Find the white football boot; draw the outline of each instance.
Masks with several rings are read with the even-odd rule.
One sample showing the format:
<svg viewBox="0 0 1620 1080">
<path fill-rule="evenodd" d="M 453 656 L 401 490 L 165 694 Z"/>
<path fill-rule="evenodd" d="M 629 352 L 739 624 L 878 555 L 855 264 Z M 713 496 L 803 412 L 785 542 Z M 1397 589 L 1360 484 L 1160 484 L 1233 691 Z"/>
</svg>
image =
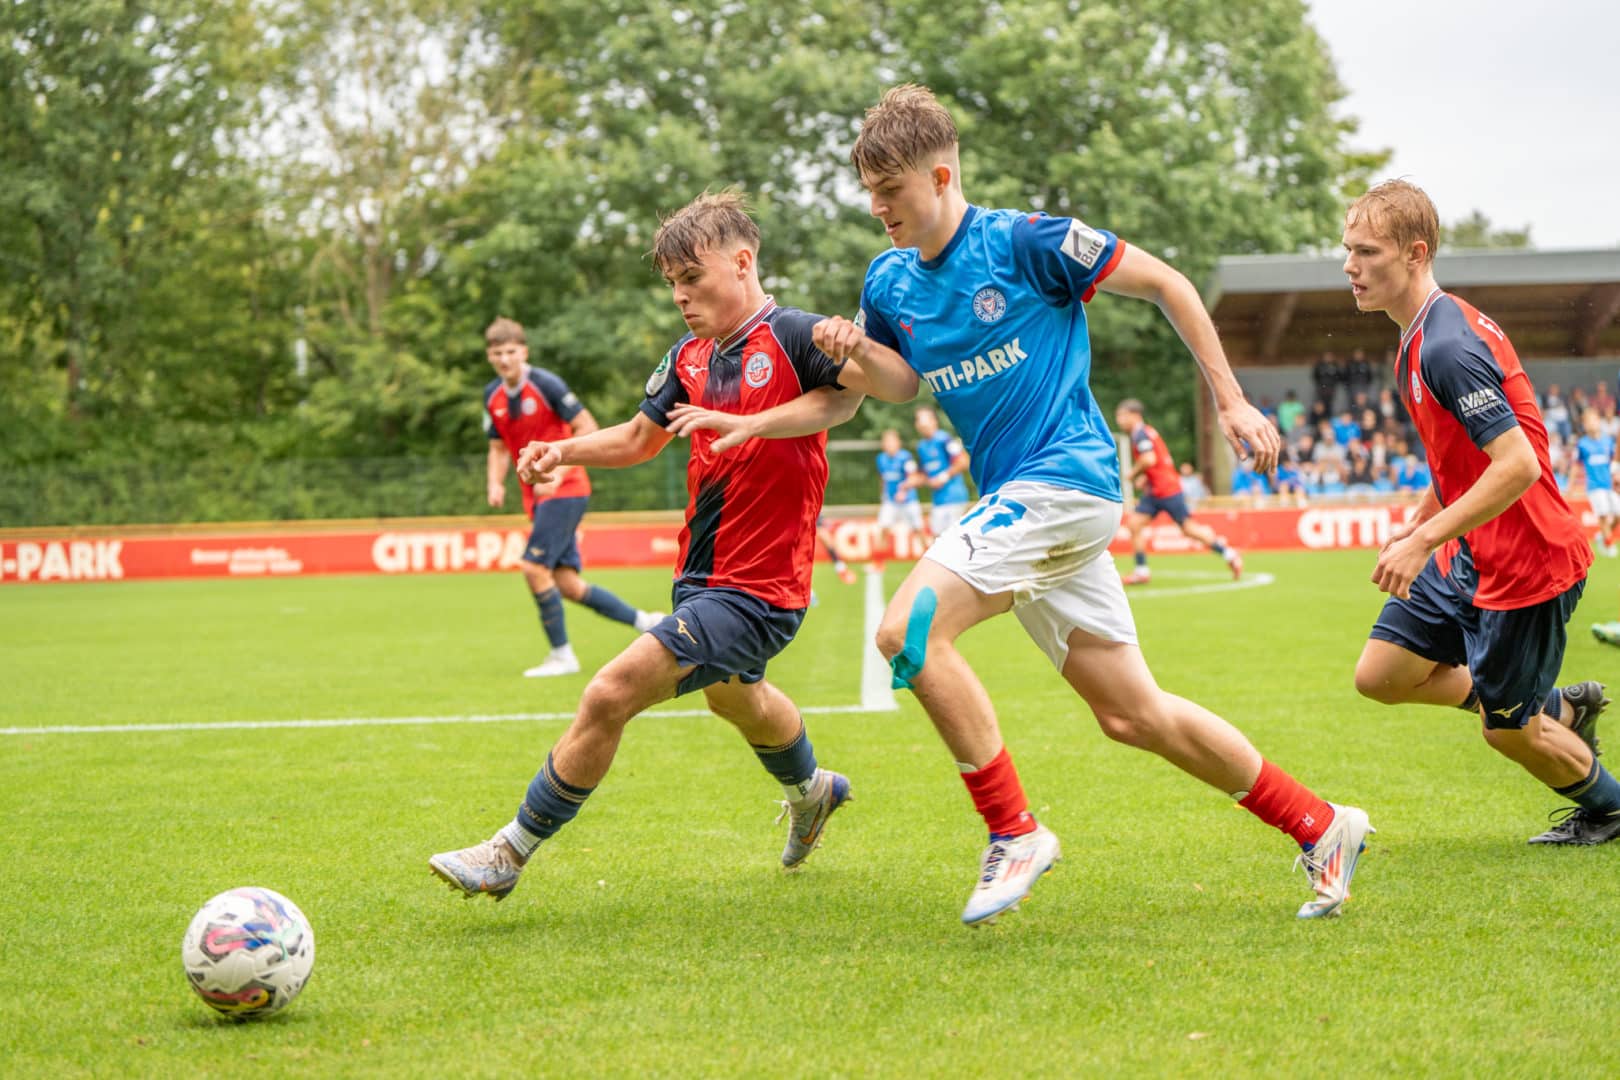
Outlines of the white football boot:
<svg viewBox="0 0 1620 1080">
<path fill-rule="evenodd" d="M 491 895 L 497 902 L 511 894 L 524 867 L 498 832 L 493 838 L 469 848 L 433 855 L 428 862 L 433 873 L 469 899 L 479 895 Z"/>
<path fill-rule="evenodd" d="M 1062 855 L 1058 838 L 1042 824 L 1033 831 L 1016 837 L 993 839 L 983 854 L 979 880 L 962 914 L 962 923 L 971 926 L 985 925 L 993 922 L 1002 913 L 1014 910 L 1027 898 L 1035 881 L 1050 870 Z"/>
<path fill-rule="evenodd" d="M 1330 917 L 1341 914 L 1342 906 L 1349 897 L 1350 884 L 1367 836 L 1377 830 L 1370 825 L 1367 813 L 1358 808 L 1329 803 L 1334 812 L 1333 821 L 1315 844 L 1296 858 L 1295 867 L 1304 866 L 1312 885 L 1316 897 L 1300 907 L 1296 915 L 1302 919 Z"/>
<path fill-rule="evenodd" d="M 666 617 L 665 613 L 657 611 L 642 611 L 638 610 L 634 622 L 634 629 L 638 632 L 646 632 L 653 628 Z"/>
<path fill-rule="evenodd" d="M 540 664 L 525 670 L 524 676 L 530 678 L 560 676 L 578 673 L 581 669 L 579 662 L 570 645 L 553 650 Z"/>
</svg>

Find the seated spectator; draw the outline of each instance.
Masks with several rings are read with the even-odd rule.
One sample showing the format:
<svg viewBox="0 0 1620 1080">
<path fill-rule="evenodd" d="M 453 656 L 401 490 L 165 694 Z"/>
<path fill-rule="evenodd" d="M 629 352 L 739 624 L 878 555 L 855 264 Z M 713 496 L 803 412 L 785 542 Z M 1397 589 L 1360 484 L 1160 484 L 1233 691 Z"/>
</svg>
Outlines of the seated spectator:
<svg viewBox="0 0 1620 1080">
<path fill-rule="evenodd" d="M 1410 453 L 1401 458 L 1396 468 L 1396 485 L 1400 491 L 1424 491 L 1431 487 L 1431 478 L 1426 465 L 1418 459 L 1417 455 Z"/>
<path fill-rule="evenodd" d="M 1190 462 L 1182 462 L 1179 467 L 1183 496 L 1189 507 L 1194 507 L 1208 497 L 1209 492 L 1202 477 L 1194 468 Z"/>
<path fill-rule="evenodd" d="M 1250 498 L 1270 495 L 1270 486 L 1265 476 L 1255 472 L 1251 461 L 1247 459 L 1237 461 L 1232 478 L 1232 495 Z"/>
<path fill-rule="evenodd" d="M 1279 458 L 1275 476 L 1275 491 L 1277 496 L 1304 506 L 1306 494 L 1306 481 L 1300 465 L 1292 452 L 1286 449 Z"/>
<path fill-rule="evenodd" d="M 1305 412 L 1305 406 L 1299 401 L 1296 393 L 1292 388 L 1285 392 L 1283 400 L 1277 407 L 1277 415 L 1279 428 L 1285 436 L 1291 435 L 1303 419 Z"/>
<path fill-rule="evenodd" d="M 1274 424 L 1279 424 L 1277 407 L 1274 400 L 1268 395 L 1262 395 L 1259 402 L 1258 407 L 1262 415 L 1272 420 Z"/>
<path fill-rule="evenodd" d="M 1366 357 L 1364 350 L 1358 348 L 1352 352 L 1346 366 L 1345 379 L 1350 400 L 1353 402 L 1358 394 L 1366 394 L 1370 392 L 1373 380 L 1372 368 Z"/>
<path fill-rule="evenodd" d="M 1360 426 L 1347 409 L 1336 418 L 1331 425 L 1333 433 L 1338 443 L 1347 447 L 1351 441 L 1358 439 L 1363 435 Z"/>
<path fill-rule="evenodd" d="M 1310 459 L 1317 464 L 1331 464 L 1343 468 L 1347 455 L 1344 445 L 1337 439 L 1334 427 L 1325 422 L 1319 426 L 1317 440 Z"/>
<path fill-rule="evenodd" d="M 1373 473 L 1372 486 L 1375 492 L 1381 494 L 1394 493 L 1397 489 L 1393 466 L 1384 465 L 1375 469 Z"/>
<path fill-rule="evenodd" d="M 1391 388 L 1385 387 L 1379 391 L 1377 408 L 1382 420 L 1394 420 L 1404 425 L 1406 418 L 1404 407 Z"/>
</svg>

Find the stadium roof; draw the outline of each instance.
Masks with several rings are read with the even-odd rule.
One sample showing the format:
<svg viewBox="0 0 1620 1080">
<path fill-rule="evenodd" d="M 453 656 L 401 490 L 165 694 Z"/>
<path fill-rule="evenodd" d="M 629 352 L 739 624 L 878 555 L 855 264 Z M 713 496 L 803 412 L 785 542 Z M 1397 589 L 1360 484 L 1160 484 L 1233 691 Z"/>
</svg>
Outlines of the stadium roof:
<svg viewBox="0 0 1620 1080">
<path fill-rule="evenodd" d="M 1234 367 L 1312 364 L 1325 350 L 1343 354 L 1360 347 L 1376 358 L 1395 346 L 1399 334 L 1386 315 L 1357 312 L 1341 268 L 1342 254 L 1316 255 L 1227 256 L 1220 259 L 1204 296 Z M 1522 358 L 1620 356 L 1620 248 L 1593 250 L 1461 250 L 1436 257 L 1436 276 L 1441 286 L 1474 304 L 1505 329 Z"/>
</svg>

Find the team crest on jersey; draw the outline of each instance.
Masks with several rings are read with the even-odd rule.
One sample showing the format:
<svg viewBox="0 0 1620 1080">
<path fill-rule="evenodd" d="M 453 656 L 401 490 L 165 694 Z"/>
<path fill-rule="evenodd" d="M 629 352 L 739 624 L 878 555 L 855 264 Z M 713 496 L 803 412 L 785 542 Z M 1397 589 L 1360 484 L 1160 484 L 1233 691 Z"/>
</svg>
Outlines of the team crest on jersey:
<svg viewBox="0 0 1620 1080">
<path fill-rule="evenodd" d="M 998 320 L 1007 312 L 1007 300 L 1000 290 L 992 286 L 985 286 L 975 294 L 972 301 L 972 311 L 981 322 L 992 323 Z"/>
<path fill-rule="evenodd" d="M 536 413 L 538 408 L 538 403 L 532 398 L 525 397 L 522 401 L 521 408 L 522 415 L 530 416 Z"/>
<path fill-rule="evenodd" d="M 1420 379 L 1417 372 L 1413 371 L 1411 374 L 1411 386 L 1414 403 L 1421 405 L 1423 398 Z"/>
<path fill-rule="evenodd" d="M 667 352 L 648 379 L 645 388 L 646 395 L 650 397 L 656 393 L 666 383 L 672 364 L 673 350 Z"/>
<path fill-rule="evenodd" d="M 751 387 L 756 389 L 762 387 L 770 380 L 773 370 L 773 365 L 770 356 L 763 352 L 758 352 L 749 357 L 744 368 L 744 380 Z"/>
</svg>

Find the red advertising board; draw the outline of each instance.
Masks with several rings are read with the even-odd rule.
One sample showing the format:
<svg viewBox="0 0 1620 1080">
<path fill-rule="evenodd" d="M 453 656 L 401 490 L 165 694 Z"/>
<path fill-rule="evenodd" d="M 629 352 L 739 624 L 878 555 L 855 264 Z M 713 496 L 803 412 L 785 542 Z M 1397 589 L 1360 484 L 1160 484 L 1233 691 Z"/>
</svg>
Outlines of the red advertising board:
<svg viewBox="0 0 1620 1080">
<path fill-rule="evenodd" d="M 456 520 L 441 527 L 414 524 L 394 529 L 377 525 L 321 530 L 317 526 L 247 527 L 217 535 L 197 532 L 162 535 L 87 531 L 66 536 L 10 532 L 0 536 L 0 584 L 222 577 L 244 578 L 346 573 L 408 574 L 503 570 L 518 566 L 528 532 L 512 527 L 464 527 Z M 1409 503 L 1217 510 L 1205 507 L 1197 516 L 1241 550 L 1315 550 L 1377 548 L 1410 510 Z M 618 521 L 611 515 L 592 515 L 578 534 L 586 566 L 672 566 L 678 549 L 678 522 Z M 869 518 L 850 517 L 828 521 L 839 552 L 852 561 L 895 557 L 893 537 Z M 1150 551 L 1163 554 L 1201 550 L 1166 520 L 1149 529 Z M 899 557 L 916 558 L 924 550 L 921 536 L 910 535 Z M 1584 500 L 1570 500 L 1586 526 L 1596 527 Z M 1116 554 L 1130 551 L 1123 531 L 1111 547 Z"/>
</svg>

